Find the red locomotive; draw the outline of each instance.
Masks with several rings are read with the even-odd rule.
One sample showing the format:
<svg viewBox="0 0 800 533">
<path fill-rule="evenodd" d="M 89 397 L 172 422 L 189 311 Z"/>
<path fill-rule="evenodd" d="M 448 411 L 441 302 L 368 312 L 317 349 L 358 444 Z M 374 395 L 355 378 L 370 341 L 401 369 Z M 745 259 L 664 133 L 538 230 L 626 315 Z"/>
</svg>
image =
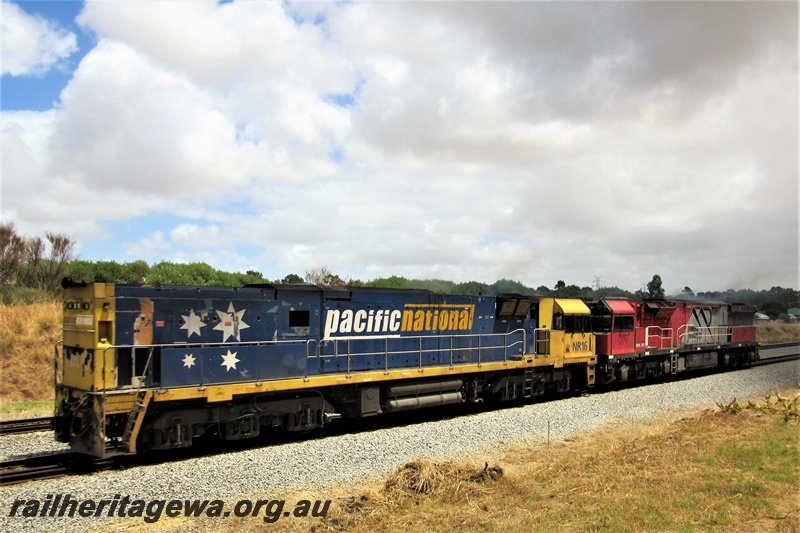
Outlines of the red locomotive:
<svg viewBox="0 0 800 533">
<path fill-rule="evenodd" d="M 635 300 L 606 298 L 589 304 L 592 318 L 592 329 L 596 339 L 597 367 L 596 374 L 598 385 L 677 373 L 682 371 L 719 367 L 733 367 L 750 363 L 758 358 L 756 328 L 753 324 L 755 308 L 749 305 L 675 300 Z"/>
</svg>

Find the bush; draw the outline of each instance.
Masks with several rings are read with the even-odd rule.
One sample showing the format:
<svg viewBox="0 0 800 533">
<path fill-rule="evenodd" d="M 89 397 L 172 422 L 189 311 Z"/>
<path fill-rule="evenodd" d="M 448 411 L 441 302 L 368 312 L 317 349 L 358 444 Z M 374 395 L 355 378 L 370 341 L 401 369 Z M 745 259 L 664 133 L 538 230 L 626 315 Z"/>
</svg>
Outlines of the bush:
<svg viewBox="0 0 800 533">
<path fill-rule="evenodd" d="M 58 297 L 58 293 L 52 293 L 39 289 L 23 287 L 4 286 L 0 286 L 0 304 L 9 305 L 25 305 L 37 303 L 41 303 L 51 301 Z"/>
</svg>

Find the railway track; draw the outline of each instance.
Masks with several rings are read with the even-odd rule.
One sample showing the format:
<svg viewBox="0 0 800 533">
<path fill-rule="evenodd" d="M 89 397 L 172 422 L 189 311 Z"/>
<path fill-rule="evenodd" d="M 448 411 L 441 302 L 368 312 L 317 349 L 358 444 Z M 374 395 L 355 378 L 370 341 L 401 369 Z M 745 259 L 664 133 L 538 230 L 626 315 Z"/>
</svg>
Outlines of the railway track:
<svg viewBox="0 0 800 533">
<path fill-rule="evenodd" d="M 764 365 L 773 364 L 800 359 L 800 354 L 795 353 L 791 354 L 783 355 L 761 359 L 751 364 L 751 366 L 759 366 Z"/>
<path fill-rule="evenodd" d="M 0 435 L 4 435 L 40 431 L 47 431 L 52 429 L 52 417 L 40 417 L 42 418 L 22 419 L 0 421 Z"/>
<path fill-rule="evenodd" d="M 49 455 L 44 455 L 9 461 L 3 461 L 0 465 L 0 486 L 17 484 L 35 480 L 41 480 L 111 469 L 122 466 L 122 462 L 129 458 L 125 457 L 106 459 L 98 459 L 88 458 L 81 454 L 69 452 Z"/>
<path fill-rule="evenodd" d="M 2 479 L 2 485 L 8 485 L 36 479 L 45 479 L 64 476 L 69 473 L 68 466 L 69 462 L 77 459 L 77 454 L 68 453 L 63 454 L 40 456 L 16 460 L 2 462 L 0 468 L 0 479 Z"/>
</svg>

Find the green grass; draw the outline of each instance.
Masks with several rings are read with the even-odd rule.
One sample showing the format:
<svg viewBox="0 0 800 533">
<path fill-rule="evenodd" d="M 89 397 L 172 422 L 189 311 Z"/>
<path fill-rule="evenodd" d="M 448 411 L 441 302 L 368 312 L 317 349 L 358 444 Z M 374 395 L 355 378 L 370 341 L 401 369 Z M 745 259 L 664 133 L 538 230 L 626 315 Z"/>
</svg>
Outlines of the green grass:
<svg viewBox="0 0 800 533">
<path fill-rule="evenodd" d="M 54 407 L 53 400 L 23 400 L 25 401 L 7 402 L 0 403 L 0 415 L 16 415 L 24 413 L 28 416 L 35 417 L 37 413 L 41 413 L 41 416 L 48 416 L 52 414 Z"/>
<path fill-rule="evenodd" d="M 757 436 L 751 434 L 735 437 L 713 450 L 698 457 L 697 461 L 704 479 L 696 490 L 705 496 L 698 499 L 709 503 L 711 513 L 702 524 L 703 528 L 716 528 L 725 524 L 737 524 L 731 516 L 740 515 L 759 517 L 769 517 L 778 520 L 785 511 L 782 500 L 775 495 L 785 494 L 796 501 L 800 484 L 800 434 L 796 421 L 785 422 L 773 414 L 771 424 Z M 795 514 L 799 505 L 795 504 Z M 779 520 L 774 525 L 780 525 Z"/>
</svg>

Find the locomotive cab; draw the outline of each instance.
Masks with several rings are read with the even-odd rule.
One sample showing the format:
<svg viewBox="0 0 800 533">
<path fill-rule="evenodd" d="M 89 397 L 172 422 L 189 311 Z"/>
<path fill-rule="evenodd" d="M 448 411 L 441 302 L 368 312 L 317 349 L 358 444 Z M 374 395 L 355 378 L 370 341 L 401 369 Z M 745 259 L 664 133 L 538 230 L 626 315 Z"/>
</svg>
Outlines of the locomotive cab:
<svg viewBox="0 0 800 533">
<path fill-rule="evenodd" d="M 591 313 L 592 329 L 595 334 L 598 355 L 612 356 L 632 354 L 643 347 L 642 339 L 643 335 L 641 328 L 635 328 L 635 309 L 630 301 L 623 299 L 603 299 L 591 305 Z"/>
<path fill-rule="evenodd" d="M 555 381 L 558 385 L 557 390 L 564 391 L 577 388 L 585 391 L 594 386 L 596 358 L 594 336 L 591 330 L 590 310 L 584 302 L 577 299 L 541 298 L 537 306 L 537 327 L 535 331 L 535 356 L 544 358 L 552 363 Z M 571 380 L 577 380 L 578 385 L 573 387 L 570 383 Z"/>
<path fill-rule="evenodd" d="M 113 284 L 74 284 L 64 282 L 65 296 L 63 315 L 63 337 L 61 349 L 61 357 L 56 359 L 55 372 L 55 418 L 54 424 L 57 441 L 71 443 L 73 450 L 94 455 L 102 456 L 105 448 L 105 441 L 102 404 L 107 390 L 114 388 L 116 379 L 114 353 L 108 349 L 114 343 L 113 319 L 115 311 L 115 302 L 113 296 Z"/>
</svg>

